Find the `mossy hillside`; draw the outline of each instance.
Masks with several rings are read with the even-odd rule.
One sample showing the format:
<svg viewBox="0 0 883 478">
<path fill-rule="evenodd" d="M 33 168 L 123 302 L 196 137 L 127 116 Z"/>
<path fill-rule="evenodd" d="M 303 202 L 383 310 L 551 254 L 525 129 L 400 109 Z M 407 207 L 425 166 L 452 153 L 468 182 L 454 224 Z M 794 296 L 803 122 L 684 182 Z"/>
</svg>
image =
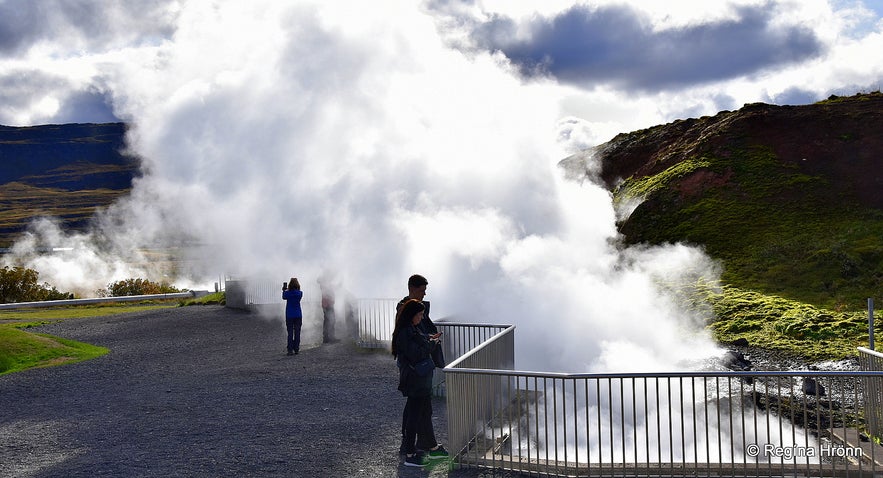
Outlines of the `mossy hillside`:
<svg viewBox="0 0 883 478">
<path fill-rule="evenodd" d="M 835 310 L 856 310 L 864 307 L 865 299 L 883 287 L 883 212 L 860 206 L 845 190 L 827 187 L 826 179 L 801 173 L 796 167 L 784 164 L 770 151 L 761 146 L 745 150 L 733 151 L 727 156 L 707 156 L 683 161 L 655 175 L 628 179 L 614 193 L 619 202 L 636 196 L 647 198 L 620 227 L 629 242 L 684 242 L 702 245 L 711 256 L 722 260 L 724 267 L 723 280 L 735 286 L 780 296 Z M 706 180 L 693 186 L 687 178 L 701 174 Z"/>
</svg>

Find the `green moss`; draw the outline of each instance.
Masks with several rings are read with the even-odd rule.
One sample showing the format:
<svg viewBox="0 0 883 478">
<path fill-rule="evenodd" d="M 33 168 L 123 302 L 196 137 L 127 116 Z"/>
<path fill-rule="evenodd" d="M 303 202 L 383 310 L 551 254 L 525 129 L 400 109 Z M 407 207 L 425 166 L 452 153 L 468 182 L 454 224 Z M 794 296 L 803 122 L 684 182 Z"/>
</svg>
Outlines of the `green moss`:
<svg viewBox="0 0 883 478">
<path fill-rule="evenodd" d="M 815 307 L 801 302 L 726 285 L 717 289 L 703 288 L 701 292 L 711 305 L 716 319 L 708 325 L 717 341 L 728 343 L 744 337 L 753 345 L 817 360 L 830 359 L 840 359 L 857 355 L 856 346 L 867 346 L 868 338 L 867 314 L 863 312 L 841 312 Z"/>
<path fill-rule="evenodd" d="M 669 187 L 673 181 L 684 177 L 710 165 L 708 161 L 704 159 L 689 159 L 677 163 L 658 174 L 637 179 L 629 179 L 623 182 L 614 194 L 615 201 L 621 201 L 637 199 L 643 199 L 654 193 L 661 191 Z"/>
</svg>

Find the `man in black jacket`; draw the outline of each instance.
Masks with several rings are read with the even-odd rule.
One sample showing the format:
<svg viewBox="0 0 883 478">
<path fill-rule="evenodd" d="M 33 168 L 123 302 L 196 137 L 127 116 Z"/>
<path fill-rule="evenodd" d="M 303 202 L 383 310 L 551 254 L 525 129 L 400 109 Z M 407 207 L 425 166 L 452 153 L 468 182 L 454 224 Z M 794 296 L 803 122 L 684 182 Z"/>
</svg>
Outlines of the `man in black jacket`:
<svg viewBox="0 0 883 478">
<path fill-rule="evenodd" d="M 415 274 L 410 277 L 408 281 L 408 295 L 403 298 L 396 306 L 397 313 L 407 300 L 414 299 L 422 302 L 425 308 L 424 313 L 424 318 L 418 326 L 422 332 L 428 335 L 433 335 L 438 333 L 437 328 L 429 317 L 430 307 L 430 302 L 424 300 L 428 283 L 427 279 L 423 275 Z"/>
</svg>

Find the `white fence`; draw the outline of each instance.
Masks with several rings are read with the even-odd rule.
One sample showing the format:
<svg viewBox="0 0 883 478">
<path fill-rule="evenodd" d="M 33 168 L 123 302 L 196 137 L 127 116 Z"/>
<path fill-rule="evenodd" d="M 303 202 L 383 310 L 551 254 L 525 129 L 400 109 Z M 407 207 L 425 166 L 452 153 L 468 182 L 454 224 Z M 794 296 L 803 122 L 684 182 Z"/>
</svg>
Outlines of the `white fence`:
<svg viewBox="0 0 883 478">
<path fill-rule="evenodd" d="M 527 475 L 558 476 L 699 476 L 876 476 L 883 471 L 883 450 L 868 438 L 864 418 L 868 395 L 867 383 L 881 381 L 880 372 L 700 372 L 657 374 L 570 374 L 512 371 L 514 328 L 507 328 L 445 368 L 450 449 L 461 466 L 510 470 Z"/>
<path fill-rule="evenodd" d="M 358 345 L 365 348 L 389 348 L 394 327 L 397 299 L 357 299 L 358 333 Z"/>
</svg>

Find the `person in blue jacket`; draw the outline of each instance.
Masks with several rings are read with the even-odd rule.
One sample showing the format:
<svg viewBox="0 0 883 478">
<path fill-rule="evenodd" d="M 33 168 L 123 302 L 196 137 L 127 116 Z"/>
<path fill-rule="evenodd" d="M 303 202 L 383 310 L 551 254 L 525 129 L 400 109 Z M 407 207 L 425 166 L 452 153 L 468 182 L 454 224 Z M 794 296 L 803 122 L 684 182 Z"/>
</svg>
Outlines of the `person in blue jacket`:
<svg viewBox="0 0 883 478">
<path fill-rule="evenodd" d="M 393 333 L 391 350 L 399 368 L 399 384 L 398 388 L 407 399 L 405 407 L 405 427 L 401 450 L 405 455 L 404 465 L 409 466 L 424 466 L 426 459 L 446 458 L 449 454 L 436 440 L 432 425 L 432 382 L 434 365 L 431 356 L 434 349 L 438 347 L 439 337 L 431 338 L 418 327 L 423 318 L 425 307 L 421 300 L 409 299 L 399 308 Z M 428 373 L 421 374 L 419 364 L 427 361 L 430 365 Z"/>
<path fill-rule="evenodd" d="M 299 353 L 300 339 L 302 323 L 302 317 L 301 300 L 303 296 L 300 285 L 297 278 L 292 277 L 288 284 L 283 283 L 282 292 L 282 297 L 286 302 L 286 307 L 285 314 L 287 334 L 287 355 L 294 355 Z"/>
</svg>

